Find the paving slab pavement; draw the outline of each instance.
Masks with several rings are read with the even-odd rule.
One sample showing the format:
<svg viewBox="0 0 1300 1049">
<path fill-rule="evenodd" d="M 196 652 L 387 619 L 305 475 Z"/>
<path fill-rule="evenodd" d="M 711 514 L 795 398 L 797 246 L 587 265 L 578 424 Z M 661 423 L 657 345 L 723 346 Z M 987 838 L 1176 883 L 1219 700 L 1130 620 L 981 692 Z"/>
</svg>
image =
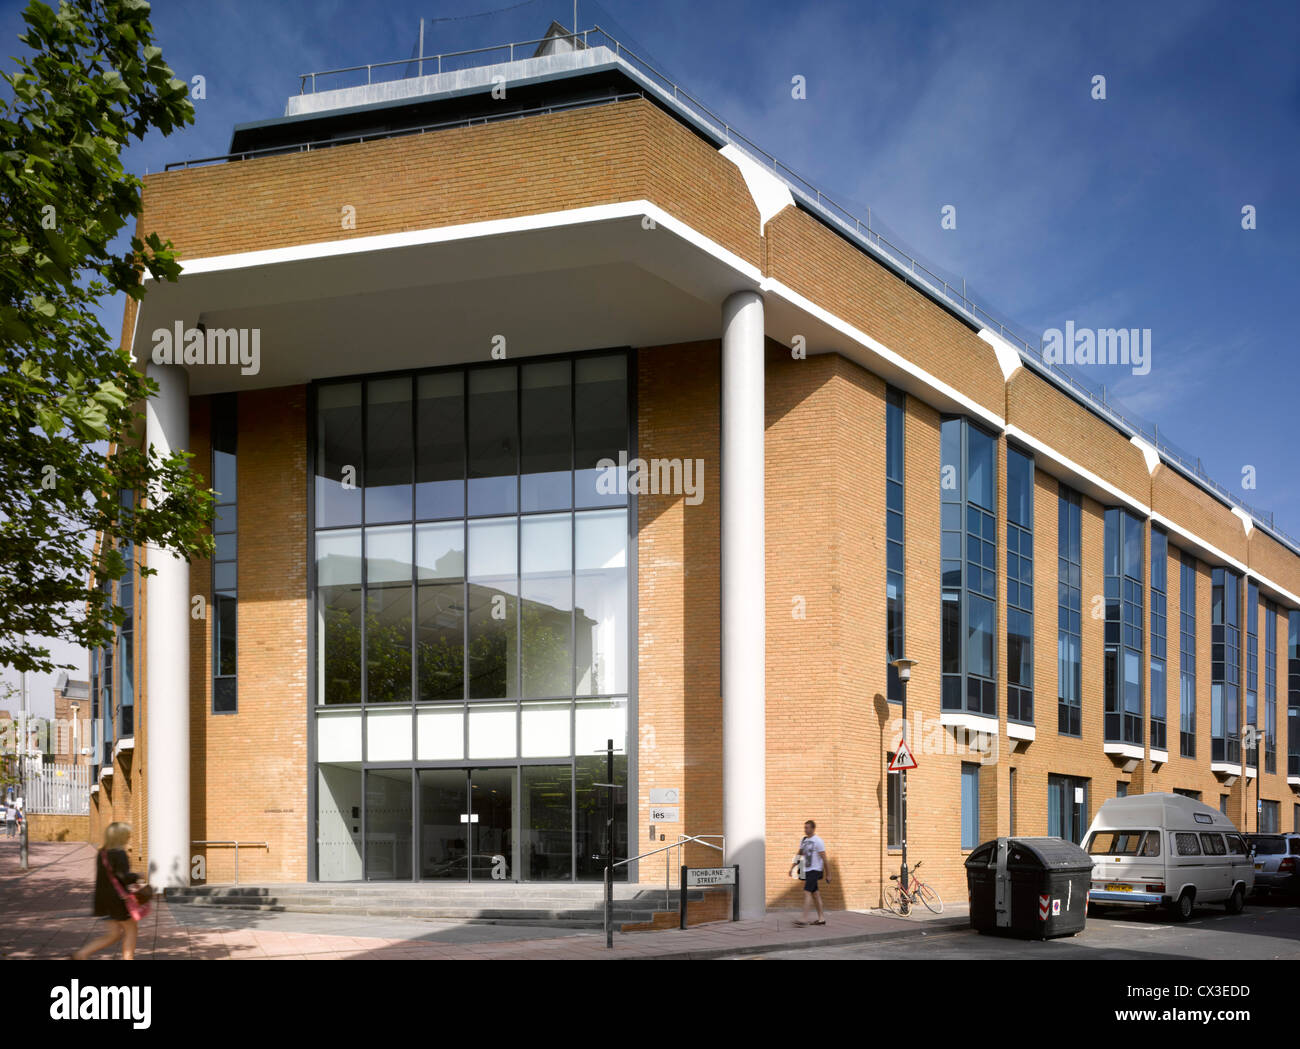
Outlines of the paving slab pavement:
<svg viewBox="0 0 1300 1049">
<path fill-rule="evenodd" d="M 683 930 L 615 934 L 613 950 L 606 948 L 603 932 L 434 920 L 286 912 L 219 911 L 209 906 L 178 905 L 159 899 L 141 925 L 136 952 L 137 959 L 172 960 L 482 959 L 561 960 L 703 959 L 762 952 L 937 935 L 967 928 L 965 904 L 938 917 L 925 912 L 910 919 L 874 912 L 827 912 L 827 926 L 797 926 L 797 911 L 770 911 L 763 919 L 713 923 Z M 17 844 L 0 838 L 0 960 L 62 959 L 99 934 L 100 921 L 90 916 L 95 852 L 85 843 L 30 842 L 30 870 L 20 870 Z M 97 957 L 103 959 L 119 956 L 108 950 Z"/>
</svg>

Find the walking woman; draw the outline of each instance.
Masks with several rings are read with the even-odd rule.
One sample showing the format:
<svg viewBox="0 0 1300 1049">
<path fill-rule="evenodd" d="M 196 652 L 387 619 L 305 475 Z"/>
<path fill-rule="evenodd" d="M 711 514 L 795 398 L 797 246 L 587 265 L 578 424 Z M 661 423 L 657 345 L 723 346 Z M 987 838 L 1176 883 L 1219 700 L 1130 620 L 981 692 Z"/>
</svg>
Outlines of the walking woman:
<svg viewBox="0 0 1300 1049">
<path fill-rule="evenodd" d="M 96 877 L 93 914 L 107 919 L 107 927 L 104 933 L 72 955 L 73 960 L 83 960 L 121 940 L 123 960 L 133 960 L 138 931 L 137 920 L 147 914 L 147 902 L 152 890 L 145 884 L 137 892 L 127 887 L 141 881 L 140 875 L 130 871 L 125 847 L 131 837 L 131 828 L 127 823 L 113 822 L 105 829 L 103 848 L 96 853 Z"/>
</svg>

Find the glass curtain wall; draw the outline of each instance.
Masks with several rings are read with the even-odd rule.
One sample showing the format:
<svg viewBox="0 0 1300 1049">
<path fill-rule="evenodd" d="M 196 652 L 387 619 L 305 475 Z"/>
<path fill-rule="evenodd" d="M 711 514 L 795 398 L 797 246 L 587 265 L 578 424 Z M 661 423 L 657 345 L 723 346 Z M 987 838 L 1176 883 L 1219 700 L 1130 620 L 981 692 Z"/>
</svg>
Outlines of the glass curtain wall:
<svg viewBox="0 0 1300 1049">
<path fill-rule="evenodd" d="M 997 442 L 992 436 L 960 417 L 941 421 L 941 629 L 942 709 L 997 717 L 995 633 L 996 629 L 997 566 L 996 545 Z"/>
<path fill-rule="evenodd" d="M 318 878 L 322 880 L 449 877 L 540 880 L 601 877 L 608 789 L 605 743 L 615 742 L 615 784 L 627 783 L 629 665 L 628 504 L 605 463 L 630 451 L 628 356 L 618 352 L 321 383 L 315 389 L 314 491 L 315 605 L 313 669 L 316 712 Z M 616 792 L 616 853 L 627 856 L 627 792 Z"/>
</svg>

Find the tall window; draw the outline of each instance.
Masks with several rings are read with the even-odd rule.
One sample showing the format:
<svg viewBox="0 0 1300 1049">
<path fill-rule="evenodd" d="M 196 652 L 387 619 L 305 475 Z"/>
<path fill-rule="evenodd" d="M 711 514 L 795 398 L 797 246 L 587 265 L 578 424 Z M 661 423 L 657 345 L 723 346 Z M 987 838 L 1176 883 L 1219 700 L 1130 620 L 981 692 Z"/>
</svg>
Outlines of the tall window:
<svg viewBox="0 0 1300 1049">
<path fill-rule="evenodd" d="M 1033 723 L 1033 513 L 1034 463 L 1033 458 L 1008 445 L 1007 454 L 1007 474 L 1008 496 L 1007 519 L 1007 716 L 1009 720 Z"/>
<path fill-rule="evenodd" d="M 1257 584 L 1248 581 L 1246 591 L 1246 644 L 1245 663 L 1246 681 L 1245 704 L 1245 724 L 1255 729 L 1259 728 L 1258 713 L 1258 617 L 1259 595 Z M 1244 756 L 1246 763 L 1257 767 L 1260 748 L 1258 743 Z"/>
<path fill-rule="evenodd" d="M 942 690 L 942 709 L 997 716 L 995 645 L 996 605 L 996 443 L 991 436 L 961 418 L 944 419 L 941 426 Z"/>
<path fill-rule="evenodd" d="M 1217 566 L 1212 573 L 1212 664 L 1211 697 L 1212 761 L 1237 764 L 1241 761 L 1239 732 L 1240 672 L 1240 581 L 1236 573 Z"/>
<path fill-rule="evenodd" d="M 212 563 L 213 623 L 212 714 L 232 714 L 237 712 L 237 436 L 238 419 L 237 394 L 224 394 L 212 397 L 212 487 L 217 493 L 213 530 L 215 547 Z"/>
<path fill-rule="evenodd" d="M 1264 751 L 1265 773 L 1276 773 L 1277 695 L 1277 608 L 1270 602 L 1266 609 L 1265 646 L 1265 702 Z"/>
<path fill-rule="evenodd" d="M 961 849 L 966 850 L 975 848 L 979 843 L 979 765 L 975 763 L 961 763 Z"/>
<path fill-rule="evenodd" d="M 1062 485 L 1059 492 L 1058 517 L 1058 730 L 1061 734 L 1081 736 L 1081 501 L 1078 493 Z"/>
<path fill-rule="evenodd" d="M 90 650 L 89 681 L 90 716 L 89 721 L 92 738 L 84 741 L 84 745 L 92 748 L 89 764 L 92 766 L 92 776 L 97 776 L 101 760 L 98 746 L 102 651 L 98 647 Z"/>
<path fill-rule="evenodd" d="M 1082 778 L 1058 775 L 1048 775 L 1048 836 L 1059 837 L 1080 844 L 1088 824 L 1088 805 L 1089 781 Z"/>
<path fill-rule="evenodd" d="M 1280 829 L 1280 803 L 1276 801 L 1261 800 L 1259 804 L 1259 813 L 1257 817 L 1257 827 L 1259 833 L 1277 833 Z"/>
<path fill-rule="evenodd" d="M 1288 776 L 1300 776 L 1300 611 L 1293 610 L 1288 612 L 1288 716 L 1287 720 L 1288 736 Z"/>
<path fill-rule="evenodd" d="M 605 830 L 606 739 L 614 738 L 615 852 L 628 856 L 629 689 L 629 507 L 626 463 L 631 441 L 626 354 L 621 351 L 320 383 L 314 389 L 314 691 L 316 700 L 318 876 L 322 879 L 483 877 L 480 854 L 498 855 L 505 880 L 598 878 Z M 655 477 L 651 491 L 686 492 L 685 466 L 679 474 Z M 493 799 L 500 809 L 475 827 L 461 825 Z"/>
<path fill-rule="evenodd" d="M 1151 610 L 1150 715 L 1151 732 L 1150 745 L 1154 750 L 1167 751 L 1166 725 L 1167 681 L 1166 669 L 1167 601 L 1167 566 L 1168 556 L 1167 535 L 1161 530 L 1153 527 L 1151 531 Z"/>
<path fill-rule="evenodd" d="M 115 725 L 117 714 L 115 680 L 115 651 L 117 646 L 115 641 L 98 650 L 98 686 L 97 725 L 99 751 L 99 760 L 102 765 L 111 765 L 113 758 L 113 747 L 115 740 Z M 105 607 L 111 608 L 114 600 L 113 580 L 104 579 L 99 586 Z"/>
<path fill-rule="evenodd" d="M 1180 698 L 1180 753 L 1182 757 L 1194 758 L 1196 751 L 1196 591 L 1198 575 L 1195 559 L 1184 553 L 1180 558 Z"/>
<path fill-rule="evenodd" d="M 900 784 L 902 772 L 886 772 L 887 788 L 887 848 L 901 848 L 901 795 Z M 894 753 L 887 753 L 887 768 L 894 758 Z"/>
<path fill-rule="evenodd" d="M 904 449 L 905 395 L 899 390 L 888 388 L 886 398 L 886 514 L 887 564 L 887 620 L 886 629 L 888 668 L 887 697 L 889 701 L 901 702 L 901 683 L 892 661 L 904 656 Z"/>
<path fill-rule="evenodd" d="M 1104 682 L 1105 686 L 1105 741 L 1142 744 L 1143 698 L 1142 681 L 1144 580 L 1143 559 L 1143 521 L 1121 509 L 1109 509 L 1105 514 L 1106 601 Z"/>
<path fill-rule="evenodd" d="M 118 629 L 116 642 L 118 671 L 120 680 L 116 729 L 119 738 L 133 737 L 134 726 L 134 590 L 135 580 L 134 547 L 131 542 L 124 542 L 121 549 L 127 569 L 117 583 L 118 603 L 125 613 L 125 619 Z M 134 497 L 132 491 L 124 490 L 119 494 L 124 515 L 129 516 L 134 510 Z"/>
</svg>

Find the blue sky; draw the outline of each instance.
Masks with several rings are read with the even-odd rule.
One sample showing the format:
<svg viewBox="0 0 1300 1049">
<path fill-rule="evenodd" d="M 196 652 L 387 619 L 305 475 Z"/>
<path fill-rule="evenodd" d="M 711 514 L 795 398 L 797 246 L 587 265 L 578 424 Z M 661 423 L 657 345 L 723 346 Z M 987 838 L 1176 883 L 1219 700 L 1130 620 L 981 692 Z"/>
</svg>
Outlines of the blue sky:
<svg viewBox="0 0 1300 1049">
<path fill-rule="evenodd" d="M 965 277 L 981 303 L 1029 334 L 1064 325 L 1152 329 L 1152 368 L 1146 377 L 1121 369 L 1088 368 L 1087 374 L 1203 463 L 1209 475 L 1300 537 L 1300 474 L 1294 425 L 1300 382 L 1300 347 L 1291 307 L 1300 289 L 1300 7 L 1292 2 L 1213 3 L 804 3 L 605 0 L 579 4 L 579 24 L 604 26 L 771 153 L 831 195 L 883 224 L 934 266 Z M 206 77 L 196 125 L 167 139 L 156 135 L 128 153 L 128 168 L 154 172 L 170 161 L 225 153 L 234 124 L 281 115 L 303 72 L 413 56 L 420 18 L 439 19 L 426 28 L 426 54 L 536 38 L 552 19 L 571 22 L 571 0 L 348 3 L 263 0 L 165 0 L 154 5 L 154 22 L 165 57 L 180 78 Z M 16 54 L 22 4 L 0 6 L 0 32 Z M 1242 230 L 1240 210 L 1249 203 L 1257 210 L 1257 229 Z M 121 303 L 103 311 L 109 332 L 120 330 Z M 957 229 L 940 229 L 941 208 L 957 208 Z M 806 77 L 807 99 L 791 98 L 791 77 Z M 1091 98 L 1092 77 L 1106 76 L 1106 100 Z M 1241 490 L 1242 470 L 1254 466 L 1257 489 Z"/>
</svg>

